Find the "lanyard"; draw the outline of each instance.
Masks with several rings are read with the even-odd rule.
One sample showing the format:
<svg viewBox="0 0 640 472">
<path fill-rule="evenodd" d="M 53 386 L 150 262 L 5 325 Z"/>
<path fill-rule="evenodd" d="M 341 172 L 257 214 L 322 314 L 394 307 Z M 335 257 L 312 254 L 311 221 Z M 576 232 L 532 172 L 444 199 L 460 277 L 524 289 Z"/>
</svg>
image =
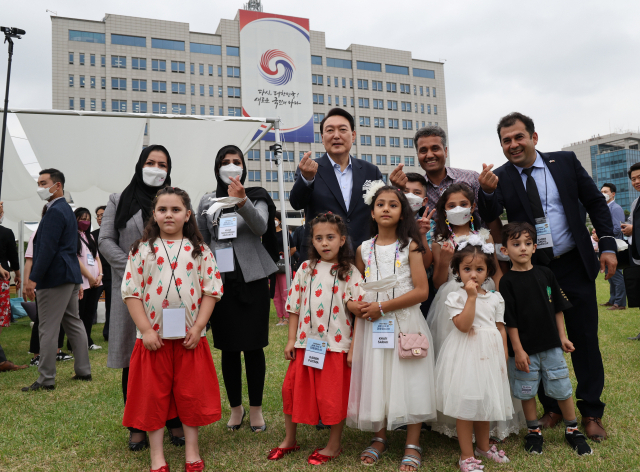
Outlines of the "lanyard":
<svg viewBox="0 0 640 472">
<path fill-rule="evenodd" d="M 165 250 L 166 256 L 167 256 L 167 260 L 171 269 L 172 275 L 169 281 L 169 285 L 170 287 L 173 278 L 175 285 L 180 301 L 182 301 L 179 289 L 175 275 L 173 264 L 169 255 L 166 247 L 161 237 L 160 239 Z M 181 250 L 184 239 L 183 237 L 178 252 L 178 256 L 176 256 L 176 266 L 177 264 L 177 260 Z M 167 291 L 165 296 L 165 300 L 167 299 L 169 291 L 169 287 L 168 286 Z"/>
<path fill-rule="evenodd" d="M 395 256 L 395 260 L 393 266 L 393 273 L 395 276 L 396 270 L 396 266 L 400 266 L 399 255 L 399 241 L 396 242 Z M 378 265 L 377 258 L 377 252 L 375 244 L 376 235 L 374 239 L 372 246 L 376 265 L 376 269 L 378 276 L 378 280 L 380 280 L 381 276 Z M 395 287 L 392 290 L 392 299 L 395 299 Z M 376 301 L 380 300 L 379 299 L 379 292 L 376 292 Z M 369 258 L 370 260 L 370 255 Z"/>
<path fill-rule="evenodd" d="M 312 286 L 313 278 L 313 271 L 317 265 L 317 263 L 311 271 L 312 276 L 309 285 L 309 300 L 310 322 L 310 330 L 312 330 L 312 322 L 314 314 L 311 308 L 311 301 L 313 294 Z M 329 314 L 327 328 L 327 333 L 329 328 L 333 306 L 334 292 L 333 288 L 334 288 L 337 277 L 337 271 L 339 270 L 335 269 L 335 273 L 333 283 L 331 287 L 331 298 Z"/>
</svg>

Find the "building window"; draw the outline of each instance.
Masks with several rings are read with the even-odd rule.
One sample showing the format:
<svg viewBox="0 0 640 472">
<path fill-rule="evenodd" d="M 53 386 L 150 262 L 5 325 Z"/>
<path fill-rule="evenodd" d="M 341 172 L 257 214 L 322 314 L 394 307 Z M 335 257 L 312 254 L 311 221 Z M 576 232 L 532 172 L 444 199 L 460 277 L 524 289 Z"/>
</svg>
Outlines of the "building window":
<svg viewBox="0 0 640 472">
<path fill-rule="evenodd" d="M 313 94 L 313 104 L 319 104 L 323 105 L 324 103 L 324 95 L 322 94 Z"/>
<path fill-rule="evenodd" d="M 152 59 L 152 69 L 153 71 L 157 71 L 166 72 L 166 61 L 164 60 Z"/>
<path fill-rule="evenodd" d="M 413 148 L 413 139 L 411 138 L 403 138 L 404 149 L 405 148 Z"/>
<path fill-rule="evenodd" d="M 278 171 L 266 171 L 266 182 L 277 182 L 278 180 Z"/>
<path fill-rule="evenodd" d="M 360 116 L 359 121 L 360 126 L 363 127 L 370 127 L 370 117 L 368 117 Z"/>
<path fill-rule="evenodd" d="M 388 119 L 389 127 L 391 129 L 399 129 L 399 120 L 397 119 Z"/>
<path fill-rule="evenodd" d="M 415 113 L 418 113 L 418 105 L 417 103 L 413 104 L 415 105 L 414 107 Z"/>
<path fill-rule="evenodd" d="M 416 85 L 412 86 L 414 87 L 414 95 L 417 95 L 417 87 Z"/>
<path fill-rule="evenodd" d="M 195 96 L 195 84 L 191 84 L 190 87 L 190 91 L 192 96 Z"/>
<path fill-rule="evenodd" d="M 74 110 L 74 98 L 71 98 L 70 96 L 69 101 L 69 108 L 70 110 Z"/>
<path fill-rule="evenodd" d="M 274 152 L 272 151 L 266 150 L 265 153 L 265 160 L 268 161 L 273 161 L 274 159 Z"/>
<path fill-rule="evenodd" d="M 95 54 L 91 54 L 90 57 L 90 66 L 95 66 Z"/>
<path fill-rule="evenodd" d="M 124 78 L 113 78 L 111 79 L 112 83 L 112 90 L 126 90 L 126 79 Z"/>
<path fill-rule="evenodd" d="M 314 113 L 313 118 L 314 116 L 314 123 L 319 123 L 324 119 L 325 115 L 324 113 Z"/>
<path fill-rule="evenodd" d="M 103 33 L 84 32 L 84 31 L 69 30 L 69 40 L 73 41 L 95 43 L 105 44 L 105 34 Z"/>
<path fill-rule="evenodd" d="M 376 155 L 376 165 L 386 165 L 387 163 L 387 156 L 385 155 Z"/>
<path fill-rule="evenodd" d="M 223 96 L 223 88 L 222 86 L 218 86 L 218 97 L 222 98 Z"/>
<path fill-rule="evenodd" d="M 396 93 L 397 91 L 397 84 L 395 83 L 387 82 L 387 92 Z"/>
<path fill-rule="evenodd" d="M 74 87 L 74 75 L 69 75 L 69 87 Z"/>
<path fill-rule="evenodd" d="M 397 155 L 391 155 L 390 158 L 390 165 L 395 166 L 399 165 L 401 162 L 401 156 Z"/>
<path fill-rule="evenodd" d="M 239 56 L 239 47 L 230 46 L 226 46 L 226 55 L 229 56 Z"/>
<path fill-rule="evenodd" d="M 391 73 L 403 75 L 409 75 L 409 68 L 404 66 L 400 66 L 385 64 L 385 72 L 387 73 Z"/>
<path fill-rule="evenodd" d="M 395 111 L 399 110 L 398 109 L 398 101 L 388 100 L 387 103 L 388 110 Z"/>
<path fill-rule="evenodd" d="M 312 55 L 311 58 L 311 63 L 314 65 L 323 65 L 322 56 L 318 56 Z"/>
<path fill-rule="evenodd" d="M 431 105 L 429 104 L 427 104 L 427 114 L 431 114 Z"/>
<path fill-rule="evenodd" d="M 354 83 L 353 85 L 353 79 L 349 79 L 350 87 L 352 90 L 353 88 Z"/>
<path fill-rule="evenodd" d="M 437 109 L 437 105 L 434 105 L 433 110 L 434 108 L 434 115 L 437 115 L 438 113 Z"/>
<path fill-rule="evenodd" d="M 405 166 L 415 166 L 415 158 L 413 157 L 405 156 Z"/>
<path fill-rule="evenodd" d="M 382 71 L 381 64 L 379 63 L 368 62 L 362 61 L 356 61 L 357 63 L 357 69 L 377 72 L 381 72 Z"/>
<path fill-rule="evenodd" d="M 371 146 L 371 136 L 369 135 L 361 135 L 361 145 L 364 146 Z"/>
<path fill-rule="evenodd" d="M 196 105 L 191 105 L 191 115 L 195 115 L 196 113 Z"/>
<path fill-rule="evenodd" d="M 425 69 L 413 68 L 413 76 L 417 77 L 435 79 L 435 72 L 432 70 Z"/>
<path fill-rule="evenodd" d="M 146 47 L 146 37 L 130 36 L 127 35 L 111 34 L 111 44 L 112 44 L 141 47 Z"/>
<path fill-rule="evenodd" d="M 421 127 L 424 128 L 425 126 L 425 121 L 422 121 L 421 123 Z"/>
<path fill-rule="evenodd" d="M 167 104 L 163 102 L 153 102 L 152 105 L 152 110 L 154 114 L 166 114 L 167 112 Z"/>
<path fill-rule="evenodd" d="M 327 66 L 330 67 L 343 68 L 348 69 L 352 69 L 352 61 L 348 60 L 333 58 L 327 58 Z"/>
<path fill-rule="evenodd" d="M 218 108 L 218 116 L 222 116 L 224 115 L 223 108 L 224 107 L 220 106 Z"/>
<path fill-rule="evenodd" d="M 402 84 L 401 82 L 400 87 L 400 93 L 403 94 L 410 94 L 410 85 L 408 84 Z"/>
<path fill-rule="evenodd" d="M 399 148 L 400 146 L 400 138 L 398 137 L 390 137 L 390 147 L 395 147 Z"/>
<path fill-rule="evenodd" d="M 190 75 L 194 75 L 195 73 L 195 65 L 194 63 L 190 63 Z"/>
<path fill-rule="evenodd" d="M 351 102 L 351 107 L 354 107 L 354 97 L 352 97 L 350 98 Z"/>
<path fill-rule="evenodd" d="M 345 106 L 346 108 L 347 104 L 347 98 L 345 95 L 343 98 L 343 106 Z"/>
<path fill-rule="evenodd" d="M 104 90 L 106 89 L 106 79 L 105 77 L 101 77 L 101 89 Z"/>
<path fill-rule="evenodd" d="M 165 93 L 166 93 L 166 82 L 164 81 L 152 81 L 152 92 Z"/>
<path fill-rule="evenodd" d="M 196 43 L 190 42 L 190 53 L 198 53 L 216 55 L 221 55 L 221 45 L 213 45 L 200 43 Z"/>
<path fill-rule="evenodd" d="M 186 104 L 172 104 L 172 114 L 186 115 Z"/>
<path fill-rule="evenodd" d="M 92 111 L 96 111 L 96 99 L 91 99 L 90 102 L 90 110 Z"/>
<path fill-rule="evenodd" d="M 386 147 L 386 137 L 382 136 L 376 136 L 375 139 L 375 145 L 378 147 Z"/>
<path fill-rule="evenodd" d="M 81 75 L 80 77 L 79 75 L 80 83 L 80 88 L 85 88 L 85 76 Z"/>
<path fill-rule="evenodd" d="M 80 107 L 79 109 L 81 110 L 85 110 L 85 100 L 84 98 L 80 98 Z"/>
<path fill-rule="evenodd" d="M 146 92 L 147 90 L 147 82 L 146 80 L 136 79 L 132 79 L 132 89 L 133 91 Z"/>
<path fill-rule="evenodd" d="M 203 76 L 204 74 L 204 64 L 199 64 L 199 75 Z"/>
<path fill-rule="evenodd" d="M 312 74 L 312 85 L 323 85 L 323 75 Z"/>
<path fill-rule="evenodd" d="M 85 65 L 85 55 L 84 53 L 80 53 L 79 56 L 79 64 L 81 65 Z"/>
<path fill-rule="evenodd" d="M 314 132 L 314 143 L 321 143 L 321 137 L 319 132 Z"/>
<path fill-rule="evenodd" d="M 132 58 L 132 69 L 142 70 L 146 70 L 146 59 L 144 58 L 134 58 L 136 57 Z"/>
<path fill-rule="evenodd" d="M 227 66 L 227 77 L 231 77 L 238 78 L 240 77 L 240 69 L 239 67 Z"/>
<path fill-rule="evenodd" d="M 433 92 L 433 97 L 436 97 L 436 88 L 434 87 L 432 88 Z"/>
<path fill-rule="evenodd" d="M 334 86 L 337 88 L 339 86 L 339 82 L 338 77 L 334 77 Z"/>
<path fill-rule="evenodd" d="M 213 85 L 209 85 L 209 96 L 212 97 L 214 96 L 214 87 Z"/>
<path fill-rule="evenodd" d="M 214 116 L 215 116 L 215 107 L 213 106 L 209 106 L 209 115 Z"/>
<path fill-rule="evenodd" d="M 252 182 L 259 182 L 261 179 L 261 171 L 257 170 L 250 170 L 248 171 L 249 181 Z"/>
<path fill-rule="evenodd" d="M 342 78 L 342 87 L 345 88 L 346 88 L 346 78 Z"/>
<path fill-rule="evenodd" d="M 420 92 L 420 96 L 423 96 L 423 86 L 420 86 L 419 88 Z"/>
<path fill-rule="evenodd" d="M 317 159 L 321 158 L 324 154 L 323 152 L 316 152 L 315 154 L 315 158 Z"/>
<path fill-rule="evenodd" d="M 111 58 L 111 62 L 112 68 L 126 68 L 126 56 L 113 56 L 112 54 Z"/>
<path fill-rule="evenodd" d="M 413 121 L 411 120 L 402 120 L 403 128 L 403 130 L 412 130 L 413 128 Z"/>
<path fill-rule="evenodd" d="M 282 160 L 286 162 L 294 162 L 294 155 L 293 151 L 284 151 L 282 154 Z M 293 178 L 292 177 L 290 181 L 293 182 Z M 286 178 L 286 174 L 285 177 L 285 181 L 287 181 Z M 293 173 L 294 172 L 290 173 L 293 174 Z"/>
<path fill-rule="evenodd" d="M 240 89 L 241 91 L 240 87 L 227 87 L 228 91 L 228 97 L 231 98 L 241 98 Z"/>
<path fill-rule="evenodd" d="M 152 38 L 152 48 L 161 49 L 184 51 L 185 49 L 185 45 L 184 41 L 168 40 L 162 39 Z"/>
<path fill-rule="evenodd" d="M 359 108 L 369 108 L 369 98 L 359 98 L 358 100 L 359 104 Z"/>
<path fill-rule="evenodd" d="M 105 55 L 101 55 L 101 67 L 106 67 L 106 57 Z"/>
<path fill-rule="evenodd" d="M 388 174 L 382 174 L 382 179 L 385 184 L 387 184 L 388 180 Z"/>
<path fill-rule="evenodd" d="M 274 201 L 275 200 L 279 200 L 279 192 L 277 191 L 269 191 L 268 193 Z"/>
<path fill-rule="evenodd" d="M 135 113 L 147 113 L 147 102 L 145 101 L 133 101 L 132 104 L 132 111 Z"/>
<path fill-rule="evenodd" d="M 208 65 L 208 74 L 209 76 L 213 76 L 213 65 Z"/>
<path fill-rule="evenodd" d="M 106 99 L 102 99 L 101 102 L 101 111 L 106 112 Z"/>
<path fill-rule="evenodd" d="M 284 182 L 294 182 L 294 177 L 295 173 L 292 171 L 283 171 L 283 176 Z"/>
<path fill-rule="evenodd" d="M 425 112 L 424 104 L 421 104 L 421 113 L 424 114 Z"/>
<path fill-rule="evenodd" d="M 362 79 L 358 79 L 357 81 L 358 89 L 367 90 L 368 90 L 368 80 Z"/>
<path fill-rule="evenodd" d="M 126 112 L 127 110 L 127 105 L 126 100 L 112 100 L 112 112 Z"/>
<path fill-rule="evenodd" d="M 385 128 L 385 118 L 376 118 L 378 117 L 374 118 L 374 127 L 377 128 Z"/>
<path fill-rule="evenodd" d="M 218 76 L 218 77 L 222 77 L 222 67 L 223 66 L 219 65 L 217 66 Z"/>
<path fill-rule="evenodd" d="M 204 96 L 205 94 L 205 88 L 204 84 L 200 84 L 199 90 L 200 94 L 200 96 Z"/>
<path fill-rule="evenodd" d="M 367 162 L 372 163 L 372 155 L 370 154 L 361 154 L 361 159 L 366 161 Z"/>
<path fill-rule="evenodd" d="M 186 85 L 187 84 L 183 83 L 172 82 L 171 84 L 172 94 L 186 94 Z"/>
<path fill-rule="evenodd" d="M 384 109 L 384 101 L 381 99 L 373 99 L 373 108 L 376 109 Z"/>
<path fill-rule="evenodd" d="M 372 82 L 372 90 L 375 91 L 383 91 L 383 85 L 382 81 L 378 81 L 374 80 Z"/>
<path fill-rule="evenodd" d="M 228 110 L 228 116 L 234 116 L 241 117 L 242 115 L 241 107 L 229 107 Z"/>
<path fill-rule="evenodd" d="M 185 73 L 185 62 L 175 61 L 171 61 L 171 72 L 174 73 Z"/>
<path fill-rule="evenodd" d="M 401 102 L 401 111 L 406 112 L 411 112 L 411 102 Z"/>
<path fill-rule="evenodd" d="M 259 161 L 260 159 L 260 151 L 258 150 L 250 150 L 246 152 L 247 158 L 247 159 L 251 161 Z"/>
</svg>

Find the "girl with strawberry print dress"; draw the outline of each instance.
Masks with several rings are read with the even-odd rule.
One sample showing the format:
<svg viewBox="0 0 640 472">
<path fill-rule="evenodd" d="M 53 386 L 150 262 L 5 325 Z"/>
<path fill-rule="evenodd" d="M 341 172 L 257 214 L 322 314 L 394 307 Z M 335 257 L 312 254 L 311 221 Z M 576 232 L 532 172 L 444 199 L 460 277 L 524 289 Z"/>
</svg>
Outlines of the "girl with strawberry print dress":
<svg viewBox="0 0 640 472">
<path fill-rule="evenodd" d="M 183 423 L 186 446 L 186 471 L 204 471 L 204 462 L 199 455 L 198 442 L 198 428 L 218 421 L 222 416 L 218 381 L 206 334 L 206 326 L 216 303 L 224 293 L 221 278 L 212 252 L 204 243 L 191 210 L 191 203 L 186 191 L 173 187 L 166 187 L 159 191 L 153 201 L 153 213 L 140 240 L 134 243 L 130 252 L 122 284 L 122 295 L 137 329 L 137 338 L 130 362 L 130 371 L 123 425 L 149 432 L 151 471 L 169 472 L 163 453 L 163 433 L 166 420 L 179 415 Z"/>
<path fill-rule="evenodd" d="M 310 260 L 302 263 L 292 283 L 285 306 L 290 315 L 289 339 L 285 349 L 285 358 L 290 361 L 282 389 L 286 434 L 280 445 L 269 452 L 268 460 L 278 460 L 290 453 L 301 449 L 296 440 L 297 423 L 317 425 L 320 419 L 326 425 L 331 427 L 330 436 L 326 447 L 317 448 L 308 458 L 308 463 L 318 466 L 339 456 L 341 452 L 341 438 L 347 412 L 351 372 L 349 354 L 352 348 L 353 322 L 351 312 L 359 314 L 357 302 L 362 300 L 362 293 L 359 285 L 362 280 L 361 274 L 353 264 L 353 254 L 347 241 L 347 228 L 342 217 L 330 213 L 320 214 L 311 221 L 311 240 L 309 246 Z M 318 353 L 313 346 L 319 346 L 324 355 Z"/>
</svg>

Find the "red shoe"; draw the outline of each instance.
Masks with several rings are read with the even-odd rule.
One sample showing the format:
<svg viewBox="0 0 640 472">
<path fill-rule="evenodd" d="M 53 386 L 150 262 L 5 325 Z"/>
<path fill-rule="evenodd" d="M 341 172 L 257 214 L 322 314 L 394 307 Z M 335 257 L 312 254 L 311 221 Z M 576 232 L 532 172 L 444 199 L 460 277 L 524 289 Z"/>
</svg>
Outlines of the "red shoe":
<svg viewBox="0 0 640 472">
<path fill-rule="evenodd" d="M 299 450 L 300 446 L 296 443 L 294 446 L 287 448 L 283 448 L 277 447 L 270 450 L 267 459 L 269 460 L 276 461 L 282 459 L 286 455 Z"/>
<path fill-rule="evenodd" d="M 205 465 L 203 460 L 201 458 L 201 460 L 193 462 L 186 462 L 185 465 L 185 472 L 193 472 L 204 471 L 205 469 Z"/>
<path fill-rule="evenodd" d="M 170 470 L 167 462 L 166 464 L 158 469 L 150 469 L 150 472 L 170 472 Z"/>
<path fill-rule="evenodd" d="M 342 453 L 342 449 L 334 456 L 329 456 L 321 454 L 318 451 L 325 448 L 318 448 L 308 457 L 308 463 L 314 465 L 321 465 L 329 461 L 338 457 Z"/>
</svg>

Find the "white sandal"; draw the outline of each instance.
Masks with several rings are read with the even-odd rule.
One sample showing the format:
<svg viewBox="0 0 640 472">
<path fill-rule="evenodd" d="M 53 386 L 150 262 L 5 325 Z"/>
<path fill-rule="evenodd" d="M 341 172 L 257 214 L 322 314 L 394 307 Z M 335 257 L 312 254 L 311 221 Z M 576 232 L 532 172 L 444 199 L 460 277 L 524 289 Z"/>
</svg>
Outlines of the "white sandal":
<svg viewBox="0 0 640 472">
<path fill-rule="evenodd" d="M 423 450 L 419 446 L 407 444 L 404 449 L 412 449 L 417 451 L 420 455 L 420 457 L 412 454 L 405 454 L 401 461 L 401 465 L 410 466 L 417 470 L 420 468 L 422 462 L 421 457 Z"/>
<path fill-rule="evenodd" d="M 379 437 L 375 437 L 371 439 L 370 446 L 365 449 L 360 455 L 360 461 L 362 465 L 368 466 L 372 466 L 376 464 L 379 460 L 382 455 L 388 450 L 389 446 L 387 440 Z M 376 442 L 379 442 L 383 444 L 384 448 L 381 452 L 371 445 Z M 362 458 L 370 458 L 373 462 L 369 463 L 365 462 Z"/>
</svg>

